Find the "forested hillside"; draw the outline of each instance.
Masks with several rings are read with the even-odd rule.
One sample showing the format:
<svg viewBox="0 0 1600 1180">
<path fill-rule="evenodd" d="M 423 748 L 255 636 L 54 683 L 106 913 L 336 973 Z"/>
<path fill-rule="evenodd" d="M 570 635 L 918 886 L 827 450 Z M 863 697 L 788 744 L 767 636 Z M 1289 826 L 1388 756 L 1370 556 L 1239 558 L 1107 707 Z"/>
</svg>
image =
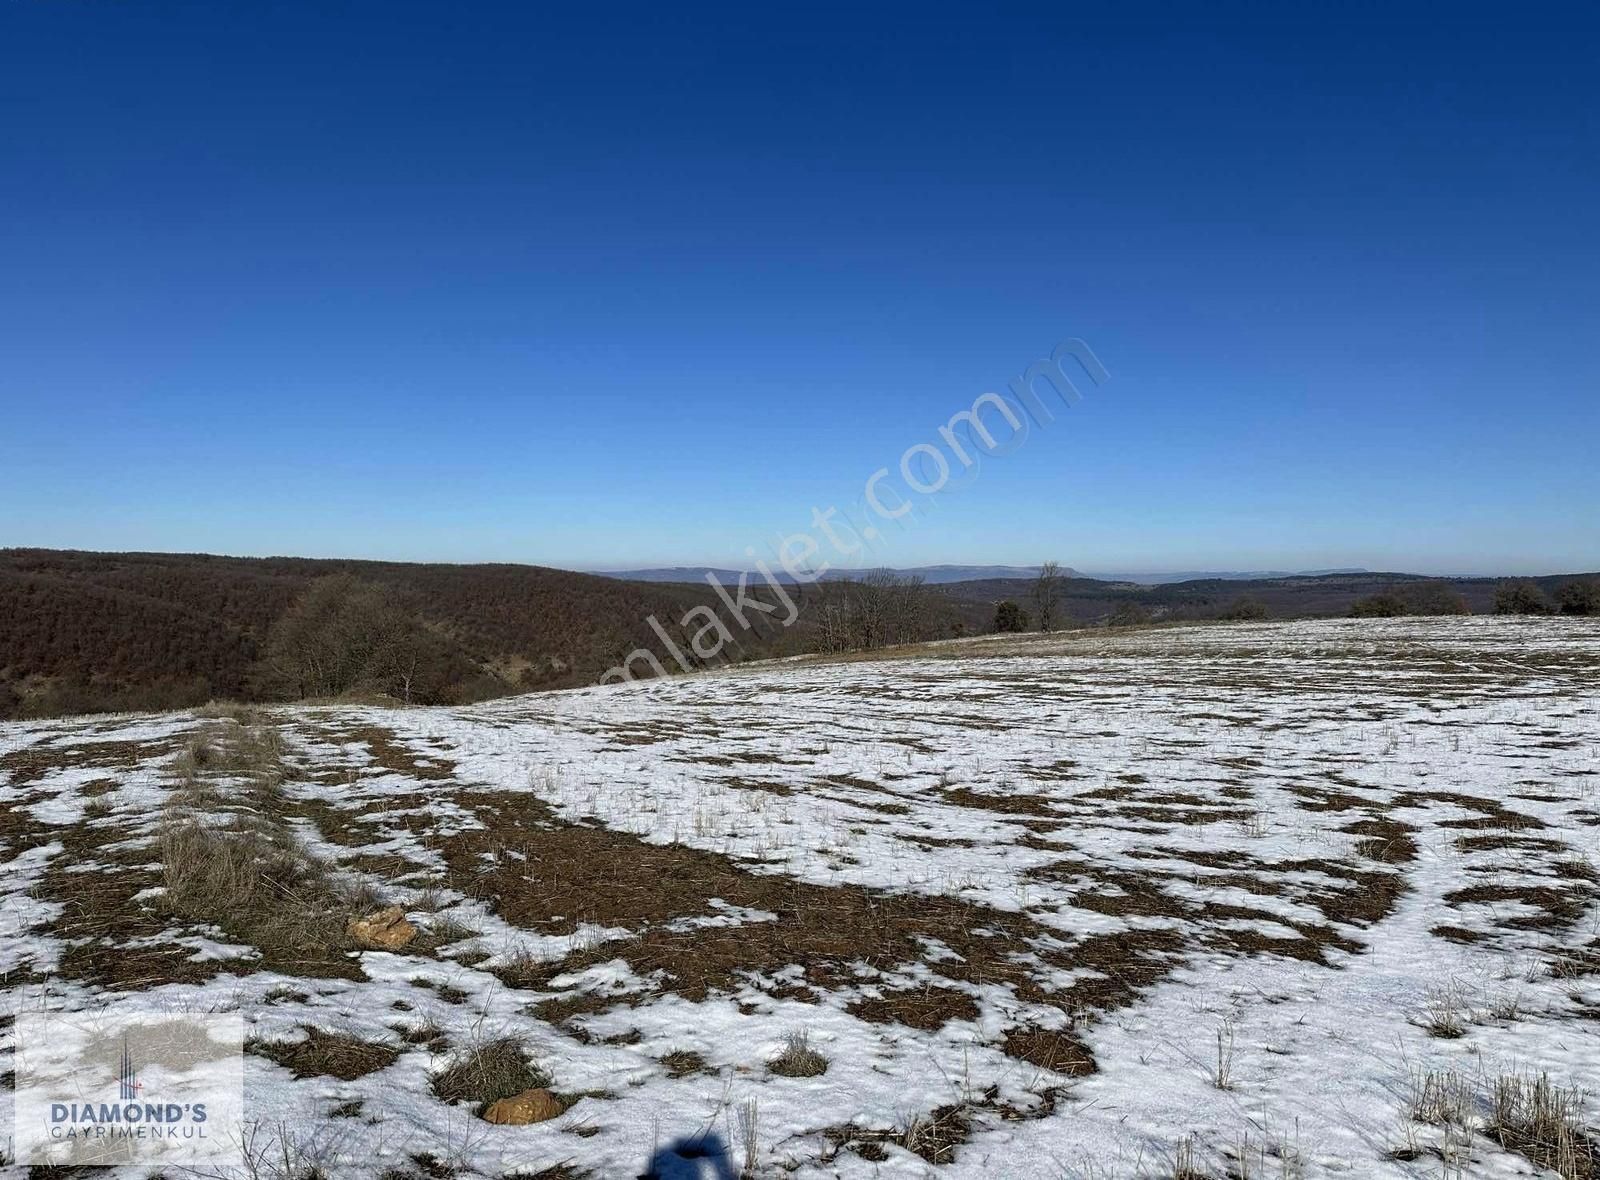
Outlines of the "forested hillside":
<svg viewBox="0 0 1600 1180">
<path fill-rule="evenodd" d="M 1003 616 L 1006 629 L 1138 623 L 1227 618 L 1247 619 L 1492 610 L 1502 584 L 1493 579 L 1432 579 L 1400 574 L 1341 574 L 1242 581 L 1205 580 L 1150 586 L 1064 576 L 1052 585 L 1050 609 L 1042 611 L 1037 580 L 1005 579 L 926 586 L 915 576 L 881 571 L 856 581 L 785 587 L 800 615 L 790 627 L 752 610 L 750 631 L 735 625 L 723 600 L 705 583 L 644 583 L 533 566 L 415 564 L 286 558 L 251 559 L 199 555 L 109 554 L 0 549 L 0 717 L 184 707 L 214 699 L 279 700 L 377 694 L 428 704 L 461 703 L 516 692 L 593 683 L 634 649 L 649 648 L 667 671 L 682 667 L 649 622 L 654 616 L 690 665 L 698 663 L 689 639 L 711 616 L 685 617 L 696 606 L 714 610 L 737 642 L 721 643 L 716 659 L 746 659 L 813 651 L 841 651 L 992 631 Z M 1555 611 L 1580 574 L 1528 580 L 1520 585 L 1531 600 Z"/>
<path fill-rule="evenodd" d="M 434 704 L 471 700 L 515 691 L 591 683 L 635 646 L 663 647 L 646 621 L 655 614 L 670 630 L 693 604 L 717 602 L 709 587 L 646 585 L 539 567 L 503 565 L 449 566 L 367 562 L 0 550 L 0 717 L 109 709 L 180 707 L 219 697 L 253 699 L 290 695 L 268 661 L 300 606 L 317 587 L 344 583 L 354 604 L 324 605 L 332 638 L 347 638 L 351 628 L 386 633 L 358 637 L 362 645 L 404 643 L 408 658 L 426 676 L 417 698 Z M 800 650 L 801 636 L 775 633 L 740 635 L 753 651 Z M 375 612 L 383 618 L 353 620 L 352 614 Z"/>
</svg>

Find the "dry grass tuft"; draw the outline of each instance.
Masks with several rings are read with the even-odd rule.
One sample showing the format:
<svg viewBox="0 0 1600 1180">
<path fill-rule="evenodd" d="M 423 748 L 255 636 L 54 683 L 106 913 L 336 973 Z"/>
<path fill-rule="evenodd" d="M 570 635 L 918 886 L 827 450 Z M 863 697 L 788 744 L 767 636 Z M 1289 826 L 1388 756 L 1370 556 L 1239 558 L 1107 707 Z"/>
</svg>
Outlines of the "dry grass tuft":
<svg viewBox="0 0 1600 1180">
<path fill-rule="evenodd" d="M 470 925 L 451 915 L 433 917 L 428 923 L 421 936 L 421 945 L 435 950 L 479 937 L 482 933 L 481 929 Z"/>
<path fill-rule="evenodd" d="M 291 1042 L 253 1040 L 247 1047 L 248 1051 L 285 1067 L 298 1079 L 325 1076 L 351 1081 L 386 1068 L 399 1058 L 401 1052 L 394 1047 L 306 1025 L 304 1040 Z"/>
<path fill-rule="evenodd" d="M 1446 1039 L 1459 1038 L 1464 1034 L 1468 1018 L 1468 1009 L 1458 985 L 1452 980 L 1442 988 L 1430 989 L 1425 1005 L 1421 1023 L 1433 1036 Z"/>
<path fill-rule="evenodd" d="M 1545 1074 L 1537 1078 L 1509 1075 L 1497 1079 L 1493 1100 L 1492 1123 L 1485 1131 L 1507 1148 L 1517 1152 L 1539 1166 L 1555 1170 L 1564 1180 L 1588 1180 L 1600 1173 L 1600 1145 L 1588 1136 L 1581 1119 L 1582 1091 L 1555 1086 Z"/>
<path fill-rule="evenodd" d="M 454 1055 L 449 1064 L 432 1078 L 432 1088 L 435 1095 L 445 1102 L 463 1102 L 472 1104 L 476 1114 L 498 1099 L 514 1096 L 530 1089 L 546 1087 L 551 1083 L 548 1074 L 529 1060 L 522 1042 L 514 1037 L 502 1037 L 472 1046 Z"/>
<path fill-rule="evenodd" d="M 1436 1126 L 1460 1126 L 1466 1124 L 1472 1111 L 1472 1089 L 1467 1079 L 1452 1070 L 1417 1071 L 1412 1077 L 1411 1117 L 1415 1122 Z"/>
<path fill-rule="evenodd" d="M 187 787 L 197 787 L 203 779 L 221 776 L 240 776 L 274 787 L 280 779 L 283 752 L 281 737 L 276 727 L 265 723 L 246 725 L 231 721 L 220 721 L 205 727 L 191 737 L 175 761 L 174 769 Z"/>
<path fill-rule="evenodd" d="M 368 887 L 339 878 L 330 865 L 306 852 L 274 809 L 281 802 L 282 746 L 276 729 L 247 729 L 223 722 L 196 735 L 177 762 L 184 781 L 163 814 L 159 836 L 166 909 L 191 921 L 214 924 L 258 949 L 270 967 L 292 973 L 360 978 L 359 967 L 344 957 L 351 945 L 346 930 L 349 920 L 377 907 L 380 900 Z M 247 782 L 246 799 L 219 791 L 219 783 L 241 777 Z"/>
<path fill-rule="evenodd" d="M 660 1063 L 666 1068 L 668 1078 L 676 1079 L 701 1074 L 712 1074 L 717 1072 L 709 1066 L 702 1054 L 689 1050 L 675 1049 L 660 1057 Z"/>
<path fill-rule="evenodd" d="M 263 725 L 265 721 L 264 713 L 257 707 L 233 701 L 221 701 L 213 700 L 195 711 L 198 716 L 205 719 L 232 721 L 243 727 L 255 727 Z"/>
<path fill-rule="evenodd" d="M 1197 1161 L 1195 1136 L 1189 1135 L 1179 1141 L 1174 1151 L 1172 1180 L 1210 1180 L 1209 1174 L 1202 1170 Z"/>
<path fill-rule="evenodd" d="M 938 1108 L 924 1116 L 915 1116 L 901 1129 L 897 1137 L 901 1146 L 932 1164 L 943 1165 L 954 1161 L 957 1148 L 967 1141 L 971 1133 L 970 1119 L 965 1108 L 957 1104 Z"/>
<path fill-rule="evenodd" d="M 768 1062 L 768 1068 L 774 1073 L 789 1077 L 811 1077 L 820 1076 L 826 1072 L 829 1064 L 827 1058 L 810 1047 L 808 1033 L 803 1029 L 792 1032 L 788 1035 L 784 1049 Z"/>
<path fill-rule="evenodd" d="M 337 881 L 328 865 L 311 857 L 286 833 L 260 821 L 218 826 L 187 815 L 165 822 L 160 837 L 166 905 L 171 912 L 193 921 L 214 924 L 258 949 L 274 969 L 287 969 L 301 973 L 359 977 L 359 968 L 342 957 L 351 946 L 346 930 L 349 920 L 377 906 L 377 900 L 365 887 Z"/>
<path fill-rule="evenodd" d="M 1097 1072 L 1097 1066 L 1091 1051 L 1068 1031 L 1022 1027 L 1008 1031 L 1001 1045 L 1002 1051 L 1012 1057 L 1052 1071 L 1070 1076 L 1084 1076 Z"/>
<path fill-rule="evenodd" d="M 1596 974 L 1600 974 L 1600 940 L 1574 950 L 1558 952 L 1548 963 L 1550 974 L 1559 979 L 1574 979 Z"/>
<path fill-rule="evenodd" d="M 394 1030 L 406 1044 L 425 1047 L 432 1053 L 441 1053 L 448 1049 L 450 1042 L 447 1032 L 430 1016 L 419 1024 L 407 1026 L 394 1026 Z"/>
</svg>

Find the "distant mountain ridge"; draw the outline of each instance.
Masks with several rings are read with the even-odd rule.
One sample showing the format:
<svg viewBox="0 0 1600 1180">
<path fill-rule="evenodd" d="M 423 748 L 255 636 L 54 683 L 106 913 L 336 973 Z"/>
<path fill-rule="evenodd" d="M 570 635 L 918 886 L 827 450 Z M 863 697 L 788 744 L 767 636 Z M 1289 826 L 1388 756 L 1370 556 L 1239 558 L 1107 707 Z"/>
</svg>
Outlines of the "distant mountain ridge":
<svg viewBox="0 0 1600 1180">
<path fill-rule="evenodd" d="M 1278 579 L 1292 577 L 1321 577 L 1339 575 L 1365 575 L 1373 572 L 1365 567 L 1342 567 L 1335 568 L 1293 571 L 1266 570 L 1260 571 L 1179 571 L 1144 573 L 1119 573 L 1085 572 L 1077 576 L 1099 581 L 1152 585 L 1162 585 L 1193 581 L 1250 581 Z"/>
<path fill-rule="evenodd" d="M 1294 571 L 1183 571 L 1144 573 L 1096 573 L 1061 567 L 1061 576 L 1105 582 L 1144 585 L 1162 585 L 1192 581 L 1245 581 L 1300 577 L 1368 574 L 1369 570 L 1357 567 Z M 938 564 L 919 567 L 893 568 L 896 573 L 918 575 L 929 585 L 941 585 L 963 582 L 1015 580 L 1037 578 L 1040 566 Z M 600 576 L 639 582 L 704 582 L 708 573 L 723 582 L 737 582 L 742 575 L 751 575 L 755 571 L 705 566 L 677 566 L 639 569 L 593 571 Z M 869 572 L 869 568 L 831 568 L 822 575 L 822 581 L 858 580 Z M 769 563 L 778 579 L 783 582 L 795 581 L 788 574 Z"/>
<path fill-rule="evenodd" d="M 1038 576 L 1039 566 L 979 565 L 942 565 L 895 569 L 897 573 L 920 575 L 927 585 L 940 585 L 971 581 L 1030 579 Z M 635 582 L 688 582 L 703 583 L 708 574 L 715 575 L 719 581 L 736 583 L 741 576 L 760 576 L 752 571 L 704 566 L 680 566 L 594 572 L 600 576 Z M 871 568 L 830 568 L 820 577 L 823 581 L 858 580 L 871 572 Z M 776 577 L 782 582 L 793 582 L 793 578 L 770 562 Z M 1077 571 L 1062 567 L 1063 577 L 1082 577 Z"/>
</svg>

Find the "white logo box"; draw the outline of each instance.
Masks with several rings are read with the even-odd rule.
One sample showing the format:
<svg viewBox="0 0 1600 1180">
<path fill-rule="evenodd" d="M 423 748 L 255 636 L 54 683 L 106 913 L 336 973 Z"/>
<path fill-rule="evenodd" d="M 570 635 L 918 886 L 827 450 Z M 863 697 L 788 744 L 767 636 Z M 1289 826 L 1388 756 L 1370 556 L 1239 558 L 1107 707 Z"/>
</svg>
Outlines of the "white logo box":
<svg viewBox="0 0 1600 1180">
<path fill-rule="evenodd" d="M 15 1026 L 15 1073 L 13 1149 L 18 1164 L 90 1165 L 150 1164 L 240 1166 L 244 1161 L 243 1022 L 239 1014 L 197 1014 L 122 1007 L 107 1011 L 64 1013 L 18 1013 Z"/>
</svg>

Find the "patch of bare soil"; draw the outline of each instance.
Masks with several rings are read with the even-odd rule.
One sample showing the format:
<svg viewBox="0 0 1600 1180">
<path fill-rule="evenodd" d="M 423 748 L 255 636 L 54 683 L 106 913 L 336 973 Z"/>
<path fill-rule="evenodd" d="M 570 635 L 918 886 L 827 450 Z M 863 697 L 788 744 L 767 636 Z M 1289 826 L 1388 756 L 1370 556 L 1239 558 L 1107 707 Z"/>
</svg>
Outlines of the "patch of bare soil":
<svg viewBox="0 0 1600 1180">
<path fill-rule="evenodd" d="M 317 737 L 338 744 L 360 743 L 366 747 L 373 763 L 380 769 L 423 781 L 452 782 L 456 772 L 456 765 L 441 754 L 433 753 L 423 756 L 397 738 L 393 731 L 370 724 L 352 727 L 319 730 Z"/>
<path fill-rule="evenodd" d="M 341 1033 L 332 1032 L 312 1026 L 304 1026 L 305 1039 L 294 1041 L 275 1041 L 253 1040 L 246 1044 L 247 1051 L 289 1069 L 295 1079 L 327 1076 L 347 1081 L 354 1080 L 388 1067 L 402 1055 L 397 1048 Z"/>
<path fill-rule="evenodd" d="M 927 1031 L 937 1030 L 952 1020 L 976 1020 L 979 1014 L 978 1006 L 968 994 L 950 988 L 930 986 L 926 987 L 882 991 L 879 995 L 859 999 L 848 1005 L 846 1010 L 856 1017 L 874 1023 L 892 1023 Z"/>
<path fill-rule="evenodd" d="M 725 857 L 680 846 L 651 845 L 624 833 L 561 822 L 532 794 L 468 794 L 461 801 L 475 808 L 485 828 L 439 839 L 455 887 L 491 902 L 502 919 L 545 933 L 571 933 L 581 921 L 635 929 L 638 937 L 577 952 L 555 962 L 517 962 L 496 972 L 508 985 L 544 990 L 560 975 L 619 959 L 663 989 L 697 1002 L 714 993 L 729 994 L 798 965 L 800 978 L 772 989 L 778 994 L 809 1000 L 924 964 L 932 944 L 954 953 L 932 957 L 925 967 L 946 984 L 856 997 L 860 1015 L 924 1028 L 977 1015 L 971 997 L 955 985 L 1002 984 L 1030 1002 L 1078 1008 L 1119 1006 L 1172 969 L 1185 938 L 1175 931 L 1134 931 L 1086 939 L 1073 947 L 1029 917 L 950 898 L 811 885 L 785 877 L 753 873 Z M 544 1001 L 540 1014 L 556 1021 L 637 1001 L 642 996 L 577 993 Z M 715 899 L 777 916 L 735 927 L 687 928 L 670 926 L 674 919 L 704 915 Z M 1088 976 L 1054 995 L 1047 981 L 1052 969 L 1083 968 Z"/>
<path fill-rule="evenodd" d="M 1357 821 L 1345 826 L 1341 831 L 1364 837 L 1355 847 L 1358 854 L 1372 860 L 1391 865 L 1404 865 L 1415 861 L 1418 851 L 1414 834 L 1416 829 L 1411 825 L 1387 816 L 1378 816 Z"/>
<path fill-rule="evenodd" d="M 1435 825 L 1442 828 L 1483 829 L 1513 831 L 1542 829 L 1545 825 L 1535 817 L 1508 809 L 1496 799 L 1445 791 L 1407 791 L 1395 796 L 1388 805 L 1392 809 L 1425 808 L 1431 803 L 1443 803 L 1479 813 L 1477 818 L 1437 821 Z"/>
<path fill-rule="evenodd" d="M 1538 912 L 1506 914 L 1496 917 L 1496 925 L 1507 930 L 1562 930 L 1570 928 L 1583 918 L 1595 896 L 1594 890 L 1589 888 L 1558 889 L 1550 886 L 1521 884 L 1484 884 L 1446 893 L 1441 900 L 1453 907 L 1477 904 L 1488 905 L 1516 904 Z"/>
<path fill-rule="evenodd" d="M 1067 1076 L 1083 1076 L 1097 1071 L 1097 1065 L 1091 1051 L 1068 1032 L 1048 1029 L 1025 1027 L 1009 1030 L 1001 1046 L 1009 1056 Z"/>
<path fill-rule="evenodd" d="M 939 794 L 940 801 L 965 808 L 989 812 L 1002 816 L 1022 816 L 1061 819 L 1065 818 L 1063 812 L 1054 807 L 1049 797 L 1035 794 L 1004 794 L 988 792 L 978 792 L 966 787 L 944 788 Z"/>
<path fill-rule="evenodd" d="M 39 882 L 37 897 L 63 905 L 49 932 L 64 944 L 57 968 L 61 976 L 92 985 L 127 991 L 143 990 L 169 983 L 201 983 L 220 974 L 245 975 L 259 968 L 256 962 L 243 959 L 194 959 L 194 950 L 171 940 L 197 928 L 175 923 L 157 901 L 138 896 L 163 884 L 160 855 L 151 842 L 129 845 L 129 832 L 114 820 L 47 829 L 47 836 L 60 840 L 63 851 L 49 863 Z"/>
<path fill-rule="evenodd" d="M 152 760 L 172 754 L 180 747 L 175 739 L 156 741 L 87 741 L 64 744 L 58 735 L 0 756 L 0 769 L 14 785 L 26 785 L 63 771 L 90 768 L 134 770 Z"/>
</svg>

